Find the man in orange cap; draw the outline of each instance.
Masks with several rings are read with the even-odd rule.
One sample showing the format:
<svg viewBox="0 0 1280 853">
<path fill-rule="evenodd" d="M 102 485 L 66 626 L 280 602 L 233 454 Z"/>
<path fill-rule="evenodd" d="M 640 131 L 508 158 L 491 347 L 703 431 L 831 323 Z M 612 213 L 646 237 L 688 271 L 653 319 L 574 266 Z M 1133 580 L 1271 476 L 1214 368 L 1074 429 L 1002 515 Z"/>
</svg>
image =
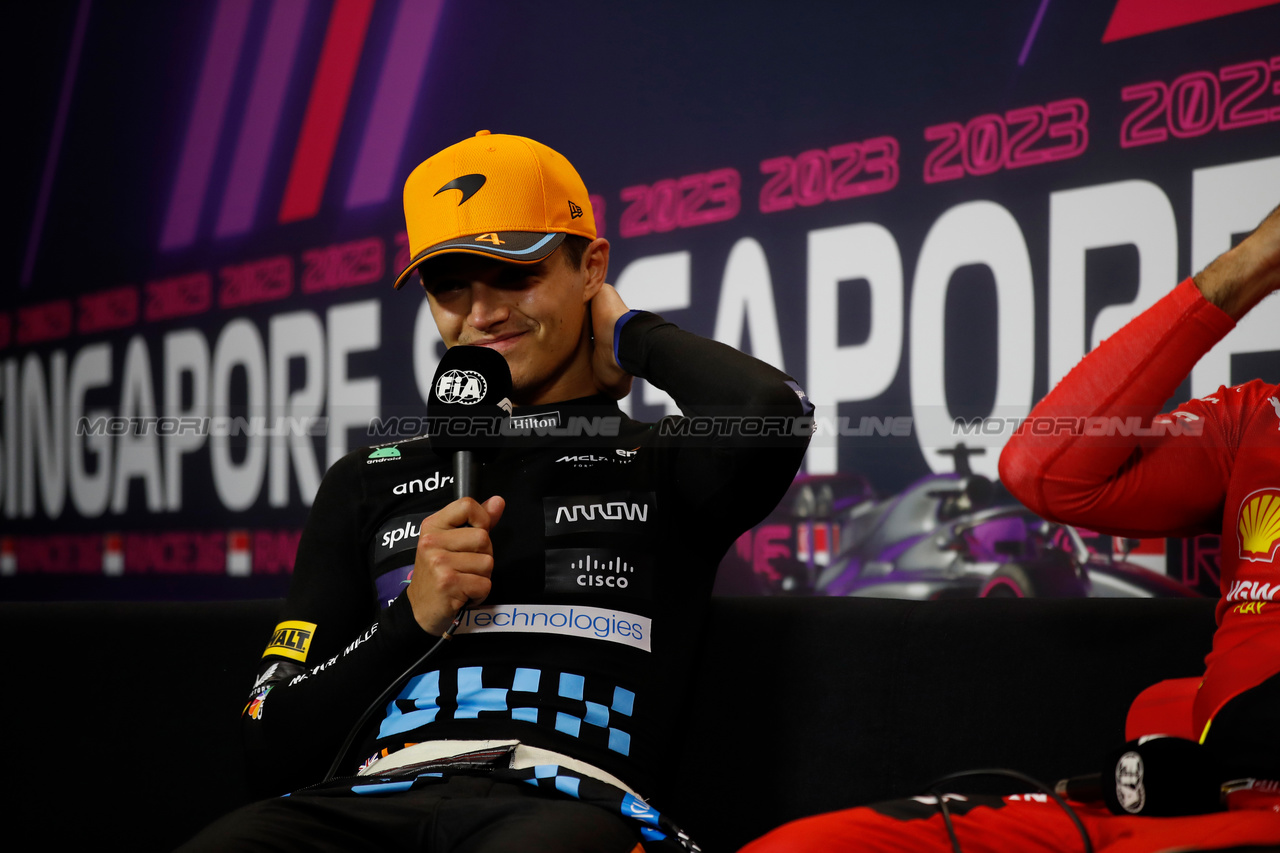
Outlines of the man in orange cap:
<svg viewBox="0 0 1280 853">
<path fill-rule="evenodd" d="M 482 346 L 501 353 L 511 370 L 513 421 L 538 428 L 509 442 L 478 476 L 479 499 L 451 499 L 449 464 L 426 435 L 350 453 L 331 468 L 317 494 L 298 551 L 291 591 L 246 706 L 243 728 L 255 766 L 277 793 L 320 781 L 331 760 L 340 778 L 232 813 L 195 838 L 189 850 L 287 848 L 410 850 L 628 851 L 697 848 L 656 806 L 705 605 L 719 559 L 735 538 L 769 512 L 789 486 L 809 441 L 811 408 L 793 379 L 735 350 L 682 331 L 654 314 L 629 310 L 606 280 L 610 245 L 598 236 L 588 193 L 565 157 L 532 139 L 481 132 L 422 162 L 405 183 L 405 208 L 412 259 L 395 286 L 419 274 L 441 335 L 447 346 Z M 715 419 L 716 433 L 693 444 L 680 417 L 646 425 L 623 416 L 615 401 L 627 392 L 636 375 L 671 393 L 687 417 Z M 343 738 L 372 703 L 373 723 L 354 732 L 355 750 L 342 748 Z M 457 623 L 457 636 L 424 662 L 420 657 Z M 381 702 L 378 694 L 408 668 L 406 681 Z"/>
</svg>

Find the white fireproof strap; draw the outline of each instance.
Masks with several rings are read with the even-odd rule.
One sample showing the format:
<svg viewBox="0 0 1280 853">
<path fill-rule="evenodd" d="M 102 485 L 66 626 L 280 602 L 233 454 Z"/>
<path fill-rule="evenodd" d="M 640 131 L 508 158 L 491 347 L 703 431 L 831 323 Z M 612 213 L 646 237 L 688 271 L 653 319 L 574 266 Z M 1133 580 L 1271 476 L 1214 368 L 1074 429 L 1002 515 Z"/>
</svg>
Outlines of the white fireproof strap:
<svg viewBox="0 0 1280 853">
<path fill-rule="evenodd" d="M 516 746 L 509 767 L 516 770 L 541 765 L 554 764 L 621 789 L 642 801 L 642 797 L 618 778 L 588 763 L 553 751 L 526 745 L 514 740 L 438 740 L 417 743 L 378 759 L 359 772 L 360 776 L 381 775 L 403 766 L 456 757 L 472 752 Z"/>
</svg>

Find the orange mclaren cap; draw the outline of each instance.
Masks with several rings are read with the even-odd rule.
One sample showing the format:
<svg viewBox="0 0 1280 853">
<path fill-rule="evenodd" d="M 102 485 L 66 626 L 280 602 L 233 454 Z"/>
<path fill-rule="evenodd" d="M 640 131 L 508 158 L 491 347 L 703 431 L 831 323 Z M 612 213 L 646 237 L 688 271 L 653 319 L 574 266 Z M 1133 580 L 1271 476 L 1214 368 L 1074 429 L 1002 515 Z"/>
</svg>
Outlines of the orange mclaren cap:
<svg viewBox="0 0 1280 853">
<path fill-rule="evenodd" d="M 568 233 L 594 239 L 597 232 L 587 190 L 576 170 L 559 152 L 531 139 L 482 131 L 432 156 L 413 170 L 405 183 L 404 202 L 411 261 L 396 279 L 395 288 L 400 288 L 413 271 L 428 259 L 444 253 L 461 252 L 489 256 L 516 263 L 536 263 L 555 251 Z"/>
</svg>

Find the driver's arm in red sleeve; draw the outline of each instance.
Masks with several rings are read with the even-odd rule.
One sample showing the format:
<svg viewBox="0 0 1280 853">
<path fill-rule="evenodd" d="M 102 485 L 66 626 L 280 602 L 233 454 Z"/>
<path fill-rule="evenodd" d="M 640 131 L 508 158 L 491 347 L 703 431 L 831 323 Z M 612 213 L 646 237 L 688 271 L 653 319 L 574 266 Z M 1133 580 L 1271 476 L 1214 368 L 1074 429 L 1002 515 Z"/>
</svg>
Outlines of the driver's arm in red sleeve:
<svg viewBox="0 0 1280 853">
<path fill-rule="evenodd" d="M 1190 278 L 1087 355 L 1033 410 L 1027 422 L 1005 447 L 1000 460 L 1000 478 L 1011 493 L 1036 513 L 1047 518 L 1107 532 L 1142 537 L 1191 534 L 1218 530 L 1228 477 L 1241 426 L 1238 400 L 1214 396 L 1186 403 L 1169 416 L 1158 413 L 1201 356 L 1235 326 L 1231 317 L 1207 301 Z M 1132 435 L 1133 417 L 1144 429 L 1154 426 L 1154 435 Z"/>
</svg>

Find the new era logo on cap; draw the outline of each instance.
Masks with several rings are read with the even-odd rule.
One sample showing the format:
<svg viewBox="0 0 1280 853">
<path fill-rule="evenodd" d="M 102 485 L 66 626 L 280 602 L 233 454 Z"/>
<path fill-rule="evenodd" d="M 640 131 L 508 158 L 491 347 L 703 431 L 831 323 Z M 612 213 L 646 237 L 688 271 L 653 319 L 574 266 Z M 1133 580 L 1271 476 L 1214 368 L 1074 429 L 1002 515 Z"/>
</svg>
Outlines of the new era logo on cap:
<svg viewBox="0 0 1280 853">
<path fill-rule="evenodd" d="M 447 148 L 420 164 L 406 180 L 404 199 L 411 260 L 394 284 L 400 288 L 415 268 L 432 257 L 451 251 L 499 258 L 514 263 L 538 263 L 556 250 L 568 233 L 594 240 L 598 233 L 587 190 L 576 170 L 563 156 L 539 142 L 523 137 L 482 132 Z M 459 190 L 457 197 L 447 191 Z"/>
</svg>

